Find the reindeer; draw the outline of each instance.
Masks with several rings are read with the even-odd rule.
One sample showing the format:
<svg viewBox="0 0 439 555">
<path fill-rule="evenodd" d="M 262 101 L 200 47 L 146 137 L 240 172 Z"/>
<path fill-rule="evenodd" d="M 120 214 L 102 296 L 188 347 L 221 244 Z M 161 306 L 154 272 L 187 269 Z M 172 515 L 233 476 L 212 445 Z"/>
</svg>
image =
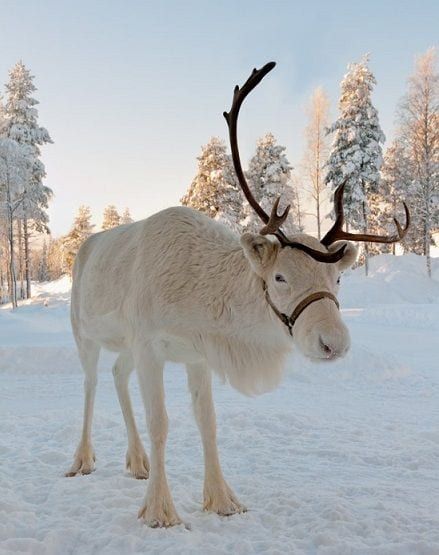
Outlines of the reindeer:
<svg viewBox="0 0 439 555">
<path fill-rule="evenodd" d="M 396 234 L 388 237 L 343 232 L 343 184 L 334 195 L 336 221 L 321 242 L 309 235 L 298 234 L 288 238 L 281 229 L 290 208 L 278 215 L 278 198 L 269 216 L 255 200 L 248 186 L 241 166 L 237 137 L 237 119 L 242 102 L 274 66 L 273 62 L 253 72 L 241 89 L 236 86 L 230 113 L 223 113 L 228 123 L 234 167 L 245 196 L 264 224 L 260 234 L 245 233 L 239 238 L 226 227 L 187 207 L 168 208 L 144 220 L 92 235 L 80 248 L 74 265 L 71 310 L 72 327 L 85 377 L 85 397 L 83 431 L 68 477 L 93 472 L 95 458 L 91 441 L 91 425 L 97 378 L 98 357 L 101 347 L 119 353 L 113 368 L 114 381 L 128 434 L 127 467 L 135 478 L 149 479 L 145 500 L 138 514 L 150 527 L 166 527 L 181 523 L 172 499 L 165 472 L 165 450 L 168 422 L 164 399 L 163 370 L 166 360 L 185 364 L 196 419 L 202 439 L 205 465 L 204 509 L 223 515 L 232 515 L 246 510 L 225 480 L 220 465 L 216 441 L 216 424 L 211 388 L 212 371 L 230 382 L 233 387 L 246 394 L 262 393 L 279 385 L 286 356 L 295 345 L 308 357 L 317 360 L 333 360 L 344 355 L 350 347 L 349 333 L 341 318 L 337 296 L 340 273 L 354 263 L 358 250 L 350 241 L 393 243 L 403 238 L 409 226 L 409 213 L 405 204 L 406 224 L 404 230 L 396 219 Z M 128 382 L 132 369 L 136 367 L 151 443 L 151 463 L 144 449 L 136 427 L 128 390 Z"/>
</svg>

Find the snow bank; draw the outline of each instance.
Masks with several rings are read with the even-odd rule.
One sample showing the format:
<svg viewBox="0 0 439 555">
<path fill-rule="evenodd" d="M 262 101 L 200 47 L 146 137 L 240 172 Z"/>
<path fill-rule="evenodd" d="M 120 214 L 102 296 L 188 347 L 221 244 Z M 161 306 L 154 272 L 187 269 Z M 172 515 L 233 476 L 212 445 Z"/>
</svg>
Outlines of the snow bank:
<svg viewBox="0 0 439 555">
<path fill-rule="evenodd" d="M 439 302 L 439 258 L 432 259 L 432 279 L 427 276 L 425 258 L 414 254 L 395 256 L 387 254 L 373 257 L 370 261 L 370 273 L 366 278 L 364 267 L 360 267 L 352 271 L 347 272 L 342 279 L 340 298 L 342 306 L 348 308 L 370 306 L 384 304 L 414 303 L 419 304 Z"/>
<path fill-rule="evenodd" d="M 37 283 L 33 283 L 33 296 L 38 298 L 57 297 L 63 297 L 67 294 L 70 294 L 71 286 L 71 278 L 66 275 L 57 280 L 49 282 Z"/>
</svg>

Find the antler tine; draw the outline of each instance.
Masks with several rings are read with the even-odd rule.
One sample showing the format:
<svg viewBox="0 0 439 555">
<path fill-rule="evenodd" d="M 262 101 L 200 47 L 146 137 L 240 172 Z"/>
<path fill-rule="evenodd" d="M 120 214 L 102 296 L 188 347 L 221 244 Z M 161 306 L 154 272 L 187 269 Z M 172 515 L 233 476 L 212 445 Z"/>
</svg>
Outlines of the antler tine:
<svg viewBox="0 0 439 555">
<path fill-rule="evenodd" d="M 395 225 L 397 229 L 399 237 L 399 240 L 402 240 L 406 235 L 408 231 L 411 222 L 410 213 L 407 205 L 404 201 L 403 203 L 405 214 L 406 223 L 405 228 L 402 228 L 401 224 L 399 222 L 396 218 L 393 218 L 394 220 Z"/>
<path fill-rule="evenodd" d="M 336 221 L 321 241 L 321 243 L 327 247 L 338 240 L 346 240 L 389 244 L 401 241 L 407 233 L 410 225 L 410 215 L 409 210 L 405 202 L 403 202 L 405 213 L 406 223 L 404 229 L 397 219 L 393 218 L 396 227 L 397 233 L 389 236 L 345 232 L 342 228 L 344 222 L 343 199 L 344 190 L 347 179 L 336 189 L 334 196 L 334 207 L 336 215 Z"/>
<path fill-rule="evenodd" d="M 269 221 L 260 231 L 261 235 L 271 234 L 276 236 L 283 247 L 290 247 L 300 250 L 310 256 L 317 261 L 325 263 L 334 263 L 340 260 L 344 256 L 346 245 L 344 245 L 336 251 L 331 253 L 319 251 L 301 243 L 289 240 L 288 238 L 280 228 L 288 215 L 291 205 L 288 205 L 280 216 L 277 211 L 281 197 L 278 197 L 275 202 L 272 209 Z"/>
<path fill-rule="evenodd" d="M 277 213 L 278 208 L 281 197 L 279 196 L 274 203 L 272 209 L 270 217 L 268 222 L 259 232 L 261 235 L 274 234 L 276 233 L 285 221 L 291 208 L 291 204 L 287 206 L 282 214 Z"/>
<path fill-rule="evenodd" d="M 337 188 L 334 194 L 334 209 L 336 217 L 335 221 L 333 225 L 321 241 L 322 245 L 328 246 L 337 240 L 339 233 L 344 231 L 342 229 L 344 222 L 344 216 L 343 199 L 344 191 L 347 180 L 347 177 Z"/>
</svg>

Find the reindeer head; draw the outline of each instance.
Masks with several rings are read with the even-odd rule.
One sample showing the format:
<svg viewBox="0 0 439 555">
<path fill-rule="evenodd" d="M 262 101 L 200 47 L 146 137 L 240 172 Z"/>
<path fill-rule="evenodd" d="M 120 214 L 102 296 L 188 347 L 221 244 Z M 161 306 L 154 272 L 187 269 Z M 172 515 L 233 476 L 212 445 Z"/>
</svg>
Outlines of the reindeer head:
<svg viewBox="0 0 439 555">
<path fill-rule="evenodd" d="M 280 198 L 274 203 L 270 217 L 259 205 L 249 189 L 241 164 L 237 139 L 237 122 L 240 108 L 245 98 L 276 65 L 273 61 L 258 70 L 254 69 L 242 88 L 235 87 L 231 111 L 223 113 L 228 125 L 233 161 L 238 180 L 247 200 L 264 224 L 259 234 L 242 234 L 241 243 L 245 254 L 254 272 L 261 278 L 267 302 L 278 318 L 283 322 L 303 353 L 312 358 L 329 360 L 345 355 L 350 345 L 349 332 L 340 317 L 337 296 L 341 272 L 355 262 L 358 250 L 350 241 L 393 243 L 401 240 L 407 232 L 410 220 L 408 208 L 404 203 L 407 221 L 404 229 L 395 218 L 396 234 L 391 236 L 347 233 L 342 230 L 344 221 L 343 204 L 344 183 L 337 188 L 334 195 L 336 220 L 332 227 L 321 241 L 301 233 L 289 239 L 281 229 L 288 215 L 290 206 L 280 215 L 277 211 Z M 273 243 L 265 235 L 274 235 L 278 241 Z"/>
</svg>

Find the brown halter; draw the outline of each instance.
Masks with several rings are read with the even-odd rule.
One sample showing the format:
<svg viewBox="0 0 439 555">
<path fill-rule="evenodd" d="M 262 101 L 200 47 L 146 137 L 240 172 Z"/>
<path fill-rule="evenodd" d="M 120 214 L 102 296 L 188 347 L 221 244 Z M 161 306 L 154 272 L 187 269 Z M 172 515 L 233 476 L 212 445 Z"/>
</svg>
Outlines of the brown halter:
<svg viewBox="0 0 439 555">
<path fill-rule="evenodd" d="M 293 327 L 298 318 L 307 307 L 313 303 L 324 298 L 328 298 L 334 302 L 339 310 L 339 303 L 335 295 L 327 291 L 320 291 L 312 293 L 300 301 L 290 316 L 279 311 L 272 301 L 269 295 L 267 286 L 264 280 L 263 284 L 266 300 L 276 315 L 288 329 L 290 335 L 293 337 Z"/>
</svg>

